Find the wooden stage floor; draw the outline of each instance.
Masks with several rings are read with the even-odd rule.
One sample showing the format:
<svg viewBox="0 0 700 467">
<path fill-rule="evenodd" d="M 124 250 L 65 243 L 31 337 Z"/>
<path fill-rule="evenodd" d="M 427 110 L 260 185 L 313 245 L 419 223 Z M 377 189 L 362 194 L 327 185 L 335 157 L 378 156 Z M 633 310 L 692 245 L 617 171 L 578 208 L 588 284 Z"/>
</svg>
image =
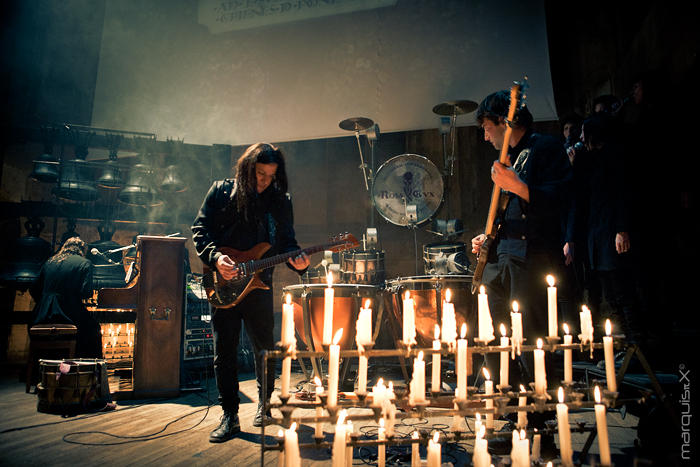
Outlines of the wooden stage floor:
<svg viewBox="0 0 700 467">
<path fill-rule="evenodd" d="M 208 391 L 186 393 L 175 399 L 139 401 L 119 401 L 116 410 L 68 417 L 37 412 L 37 395 L 25 393 L 24 384 L 13 374 L 6 374 L 0 381 L 0 465 L 102 466 L 157 465 L 177 466 L 222 465 L 247 466 L 260 464 L 260 429 L 251 425 L 257 405 L 256 385 L 253 375 L 247 375 L 241 383 L 242 401 L 240 414 L 242 433 L 236 438 L 221 444 L 208 443 L 208 433 L 218 425 L 221 409 L 215 402 L 217 394 L 214 382 L 209 380 Z M 623 419 L 619 413 L 611 413 L 608 418 L 614 465 L 618 467 L 633 465 L 634 440 L 636 435 L 637 418 L 629 414 Z M 472 448 L 471 441 L 443 447 L 443 465 L 468 465 Z M 444 417 L 429 420 L 416 420 L 417 425 L 397 424 L 397 433 L 408 436 L 416 429 L 447 428 L 452 420 Z M 315 466 L 330 465 L 330 451 L 302 450 L 303 465 Z M 595 422 L 592 411 L 571 414 L 572 425 L 575 421 Z M 300 437 L 302 442 L 310 442 L 314 426 L 301 426 Z M 356 450 L 353 465 L 377 465 Z M 580 451 L 588 435 L 573 433 L 574 450 Z M 277 466 L 277 452 L 266 452 L 264 465 Z M 374 435 L 377 426 L 371 423 L 364 426 L 355 425 L 355 430 Z M 266 440 L 272 444 L 280 426 L 271 426 L 266 429 Z M 599 451 L 595 441 L 590 451 L 593 455 Z M 473 427 L 473 419 L 468 419 L 469 426 Z M 389 454 L 400 454 L 390 448 Z M 301 374 L 293 374 L 298 382 Z M 330 432 L 328 424 L 325 431 Z"/>
</svg>

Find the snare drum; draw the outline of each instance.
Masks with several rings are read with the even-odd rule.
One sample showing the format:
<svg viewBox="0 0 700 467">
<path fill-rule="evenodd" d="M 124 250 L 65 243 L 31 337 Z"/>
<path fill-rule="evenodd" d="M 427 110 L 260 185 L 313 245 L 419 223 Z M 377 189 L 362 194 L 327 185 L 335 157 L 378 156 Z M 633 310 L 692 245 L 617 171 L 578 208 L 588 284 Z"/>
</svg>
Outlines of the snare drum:
<svg viewBox="0 0 700 467">
<path fill-rule="evenodd" d="M 41 373 L 41 382 L 37 385 L 38 401 L 37 411 L 51 413 L 74 413 L 92 407 L 102 405 L 109 401 L 109 387 L 107 377 L 107 366 L 104 359 L 41 360 L 39 362 Z"/>
<path fill-rule="evenodd" d="M 344 272 L 344 279 L 346 283 L 355 284 L 382 285 L 385 281 L 384 250 L 368 250 L 364 251 L 356 250 L 347 250 L 342 252 L 342 259 L 341 268 Z"/>
<path fill-rule="evenodd" d="M 423 254 L 425 274 L 434 275 L 451 275 L 458 274 L 462 275 L 468 272 L 469 262 L 466 253 L 466 245 L 462 242 L 456 242 L 454 243 L 436 243 L 428 244 L 423 246 Z"/>
<path fill-rule="evenodd" d="M 435 324 L 441 325 L 441 311 L 446 289 L 450 289 L 452 297 L 450 301 L 455 304 L 455 311 L 458 333 L 463 322 L 471 329 L 475 329 L 477 319 L 476 310 L 476 298 L 471 293 L 472 275 L 441 275 L 439 276 L 417 276 L 393 279 L 386 282 L 387 299 L 392 301 L 390 308 L 400 330 L 403 322 L 402 303 L 402 296 L 408 290 L 414 300 L 415 312 L 416 339 L 418 347 L 431 347 L 434 339 L 434 330 Z M 400 340 L 401 336 L 395 336 Z"/>
</svg>

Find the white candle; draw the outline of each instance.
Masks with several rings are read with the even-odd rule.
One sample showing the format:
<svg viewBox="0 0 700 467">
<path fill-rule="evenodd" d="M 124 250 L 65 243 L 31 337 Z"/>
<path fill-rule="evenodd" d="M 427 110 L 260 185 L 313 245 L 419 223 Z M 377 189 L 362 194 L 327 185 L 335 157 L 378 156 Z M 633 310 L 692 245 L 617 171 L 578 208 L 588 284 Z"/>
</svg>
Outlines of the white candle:
<svg viewBox="0 0 700 467">
<path fill-rule="evenodd" d="M 564 349 L 564 383 L 573 383 L 572 353 L 572 349 Z M 573 337 L 570 333 L 568 325 L 564 322 L 563 326 L 565 334 L 563 340 L 564 345 L 569 345 L 573 343 Z"/>
<path fill-rule="evenodd" d="M 285 398 L 289 397 L 289 390 L 291 374 L 291 356 L 288 356 L 283 359 L 282 365 L 281 386 L 281 397 Z"/>
<path fill-rule="evenodd" d="M 420 467 L 421 463 L 420 455 L 419 450 L 420 445 L 419 440 L 419 435 L 418 431 L 414 431 L 412 435 L 412 448 L 411 467 Z"/>
<path fill-rule="evenodd" d="M 482 424 L 476 431 L 476 437 L 475 441 L 473 459 L 472 459 L 474 467 L 489 467 L 491 464 L 491 458 L 488 452 L 488 441 L 484 438 L 485 432 L 485 428 Z"/>
<path fill-rule="evenodd" d="M 433 438 L 429 441 L 427 457 L 427 467 L 441 467 L 441 445 L 439 442 L 439 432 L 435 431 Z"/>
<path fill-rule="evenodd" d="M 441 366 L 441 353 L 434 353 L 432 356 L 432 363 L 431 386 L 431 392 L 435 393 L 440 392 L 441 388 L 440 368 Z M 440 333 L 440 327 L 436 324 L 434 329 L 434 333 L 433 350 L 437 351 L 441 351 L 441 343 L 439 339 Z"/>
<path fill-rule="evenodd" d="M 533 436 L 533 440 L 531 456 L 531 460 L 533 463 L 537 461 L 541 458 L 541 434 L 535 433 Z"/>
<path fill-rule="evenodd" d="M 382 378 L 380 378 L 377 383 L 373 388 L 372 395 L 372 407 L 382 407 L 386 392 L 386 386 L 385 386 Z"/>
<path fill-rule="evenodd" d="M 277 466 L 280 467 L 284 467 L 285 463 L 285 453 L 284 449 L 282 449 L 279 454 Z M 282 444 L 283 448 L 284 447 L 284 431 L 285 430 L 281 429 L 278 432 L 278 439 Z"/>
<path fill-rule="evenodd" d="M 372 311 L 370 307 L 370 301 L 368 298 L 365 302 L 365 307 L 360 309 L 356 326 L 356 340 L 358 347 L 361 345 L 366 346 L 372 343 Z"/>
<path fill-rule="evenodd" d="M 406 345 L 411 345 L 415 344 L 415 337 L 416 333 L 415 326 L 415 319 L 414 300 L 410 296 L 410 292 L 407 290 L 403 302 L 403 343 Z"/>
<path fill-rule="evenodd" d="M 545 353 L 542 348 L 543 344 L 542 339 L 538 337 L 537 342 L 537 347 L 534 351 L 535 383 L 535 392 L 540 395 L 546 394 L 547 386 L 545 367 Z"/>
<path fill-rule="evenodd" d="M 353 432 L 353 426 L 351 421 L 346 421 L 346 453 L 345 457 L 346 467 L 352 467 L 353 451 L 353 447 L 347 442 L 351 440 L 351 435 Z"/>
<path fill-rule="evenodd" d="M 558 334 L 557 305 L 557 290 L 555 286 L 555 278 L 551 275 L 547 275 L 546 280 L 549 286 L 547 289 L 548 303 L 548 335 L 555 338 Z"/>
<path fill-rule="evenodd" d="M 521 353 L 521 347 L 523 340 L 522 315 L 519 311 L 519 305 L 517 301 L 513 301 L 512 304 L 511 320 L 512 346 L 512 357 L 514 360 L 516 352 L 519 356 Z"/>
<path fill-rule="evenodd" d="M 317 402 L 322 402 L 321 396 L 323 395 L 324 390 L 320 378 L 315 376 Z M 322 422 L 318 421 L 315 424 L 315 437 L 320 438 L 324 437 L 322 426 L 323 426 Z M 316 410 L 316 417 L 320 419 L 323 415 L 323 409 L 321 406 L 317 406 L 315 412 Z"/>
<path fill-rule="evenodd" d="M 485 292 L 485 288 L 482 284 L 480 287 L 480 292 L 478 295 L 478 318 L 479 340 L 483 341 L 487 343 L 494 339 L 494 331 L 492 319 L 488 303 L 488 298 Z"/>
<path fill-rule="evenodd" d="M 490 374 L 486 368 L 484 368 L 483 371 L 485 379 L 484 384 L 485 396 L 493 396 L 493 382 L 490 378 Z M 486 425 L 485 425 L 487 429 L 493 429 L 494 425 L 494 414 L 487 411 L 486 416 Z M 494 403 L 493 398 L 485 398 L 485 409 L 493 409 Z"/>
<path fill-rule="evenodd" d="M 451 295 L 450 289 L 446 289 L 445 295 L 445 299 L 442 304 L 442 327 L 441 338 L 442 342 L 446 343 L 451 350 L 454 348 L 457 337 L 456 317 L 454 308 L 454 304 L 450 303 Z"/>
<path fill-rule="evenodd" d="M 286 301 L 283 305 L 282 323 L 281 330 L 281 342 L 283 347 L 288 347 L 296 344 L 296 341 L 294 329 L 294 308 L 291 302 L 291 294 L 286 294 Z"/>
<path fill-rule="evenodd" d="M 517 420 L 517 428 L 522 429 L 527 428 L 528 422 L 527 412 L 523 410 L 516 412 L 518 413 Z M 518 400 L 519 400 L 518 407 L 526 407 L 527 401 L 526 388 L 522 385 L 520 385 L 520 394 Z"/>
<path fill-rule="evenodd" d="M 564 395 L 563 388 L 560 387 L 558 391 L 558 398 L 559 402 L 556 406 L 559 440 L 561 460 L 564 466 L 573 466 L 572 455 L 571 436 L 568 415 L 568 408 L 564 401 Z"/>
<path fill-rule="evenodd" d="M 597 385 L 594 390 L 595 402 L 595 409 L 596 423 L 598 435 L 598 441 L 600 453 L 601 463 L 604 466 L 608 466 L 612 465 L 611 458 L 608 431 L 608 427 L 606 417 L 606 408 L 601 402 L 601 397 L 600 390 Z"/>
<path fill-rule="evenodd" d="M 331 271 L 327 275 L 327 287 L 324 291 L 324 317 L 323 336 L 322 345 L 331 345 L 333 334 L 333 313 L 334 291 L 332 287 L 333 281 L 333 277 Z"/>
<path fill-rule="evenodd" d="M 328 364 L 329 368 L 328 389 L 329 394 L 327 403 L 329 407 L 335 407 L 337 404 L 339 376 L 339 357 L 340 347 L 338 344 L 342 336 L 343 330 L 341 327 L 336 333 L 334 337 L 333 342 L 329 349 L 329 362 Z"/>
<path fill-rule="evenodd" d="M 593 332 L 592 319 L 590 309 L 586 305 L 582 305 L 582 311 L 579 313 L 580 317 L 580 322 L 581 332 L 580 339 L 583 344 L 593 342 Z"/>
<path fill-rule="evenodd" d="M 423 351 L 420 351 L 417 358 L 414 361 L 413 376 L 411 389 L 412 389 L 410 396 L 413 403 L 424 402 L 425 400 L 425 364 Z"/>
<path fill-rule="evenodd" d="M 367 382 L 368 361 L 368 357 L 362 354 L 359 356 L 358 383 L 357 394 L 366 394 Z M 361 345 L 357 347 L 363 350 Z"/>
<path fill-rule="evenodd" d="M 605 323 L 606 336 L 603 337 L 604 351 L 604 356 L 606 371 L 606 375 L 607 387 L 609 391 L 614 392 L 618 391 L 617 390 L 616 376 L 613 347 L 613 339 L 611 335 L 611 324 L 609 318 Z"/>
<path fill-rule="evenodd" d="M 467 349 L 468 347 L 466 337 L 466 324 L 463 322 L 460 334 L 461 338 L 457 341 L 457 387 L 455 396 L 458 401 L 463 401 L 467 399 Z"/>
<path fill-rule="evenodd" d="M 505 326 L 501 322 L 500 327 L 500 331 L 501 335 L 500 342 L 500 346 L 507 350 L 500 352 L 500 383 L 501 387 L 509 386 L 509 357 L 507 349 L 509 346 L 509 339 L 506 335 L 506 330 Z"/>
<path fill-rule="evenodd" d="M 392 401 L 394 399 L 393 386 L 391 382 L 387 391 L 387 396 L 383 403 L 384 408 L 383 413 L 386 419 L 386 433 L 388 437 L 394 437 L 394 429 L 396 412 L 396 408 Z"/>
<path fill-rule="evenodd" d="M 339 414 L 335 429 L 335 433 L 332 452 L 332 467 L 346 467 L 346 435 L 347 427 L 344 422 L 347 415 L 347 410 L 343 409 Z"/>
<path fill-rule="evenodd" d="M 289 429 L 285 430 L 284 437 L 284 467 L 297 467 L 301 466 L 301 460 L 298 441 L 298 435 L 296 431 L 297 422 L 293 422 Z"/>
<path fill-rule="evenodd" d="M 385 457 L 386 447 L 383 443 L 378 445 L 378 467 L 385 467 Z M 386 437 L 384 424 L 384 420 L 383 418 L 379 420 L 378 437 L 378 441 L 385 441 Z"/>
<path fill-rule="evenodd" d="M 529 444 L 524 431 L 520 431 L 514 430 L 512 437 L 511 462 L 511 467 L 530 467 L 529 450 Z"/>
</svg>

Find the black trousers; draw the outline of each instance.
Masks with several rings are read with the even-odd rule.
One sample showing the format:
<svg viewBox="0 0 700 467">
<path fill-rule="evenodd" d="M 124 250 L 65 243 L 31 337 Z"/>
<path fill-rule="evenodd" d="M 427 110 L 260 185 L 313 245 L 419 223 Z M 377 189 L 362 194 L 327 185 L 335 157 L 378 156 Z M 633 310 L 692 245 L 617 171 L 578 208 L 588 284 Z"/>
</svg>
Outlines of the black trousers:
<svg viewBox="0 0 700 467">
<path fill-rule="evenodd" d="M 262 351 L 274 349 L 273 331 L 274 327 L 273 310 L 273 295 L 272 290 L 255 289 L 236 306 L 228 309 L 219 309 L 212 306 L 212 319 L 214 343 L 214 368 L 220 404 L 225 411 L 237 412 L 240 404 L 238 375 L 238 350 L 242 323 L 252 344 L 255 355 L 255 369 L 259 400 L 263 400 L 262 390 L 263 372 Z M 275 367 L 272 360 L 268 366 L 267 373 L 267 391 L 266 398 L 270 397 L 274 389 Z"/>
</svg>

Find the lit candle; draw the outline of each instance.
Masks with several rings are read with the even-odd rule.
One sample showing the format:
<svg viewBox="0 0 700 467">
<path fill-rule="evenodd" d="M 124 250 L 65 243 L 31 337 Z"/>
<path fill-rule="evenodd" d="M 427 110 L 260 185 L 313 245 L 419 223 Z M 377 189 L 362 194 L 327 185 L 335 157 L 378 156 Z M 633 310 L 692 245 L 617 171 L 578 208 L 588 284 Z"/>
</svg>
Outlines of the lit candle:
<svg viewBox="0 0 700 467">
<path fill-rule="evenodd" d="M 545 367 L 545 354 L 543 348 L 543 342 L 541 338 L 537 338 L 537 347 L 534 351 L 535 383 L 535 392 L 540 395 L 546 394 L 547 386 Z"/>
<path fill-rule="evenodd" d="M 289 429 L 285 430 L 284 437 L 284 467 L 297 467 L 301 466 L 301 460 L 298 441 L 298 435 L 296 431 L 297 422 L 291 424 Z"/>
<path fill-rule="evenodd" d="M 613 349 L 613 339 L 611 335 L 611 323 L 608 318 L 605 325 L 606 336 L 603 337 L 604 351 L 604 356 L 606 371 L 607 389 L 612 392 L 616 392 L 617 390 L 616 376 Z"/>
<path fill-rule="evenodd" d="M 521 460 L 523 466 L 528 467 L 530 466 L 530 459 L 529 440 L 525 431 L 521 429 L 519 435 L 519 444 L 520 448 L 519 452 Z"/>
<path fill-rule="evenodd" d="M 481 284 L 478 296 L 478 318 L 479 340 L 483 341 L 487 343 L 494 339 L 494 331 L 491 314 L 488 303 L 488 298 L 485 292 L 485 287 Z"/>
<path fill-rule="evenodd" d="M 489 371 L 484 367 L 483 372 L 485 378 L 484 385 L 485 396 L 493 396 L 493 381 L 491 381 Z M 487 411 L 486 416 L 486 425 L 485 425 L 487 429 L 493 429 L 494 423 L 494 414 Z M 485 398 L 485 409 L 493 409 L 493 398 Z"/>
<path fill-rule="evenodd" d="M 593 342 L 593 330 L 591 314 L 590 309 L 586 305 L 582 305 L 582 310 L 579 314 L 580 316 L 580 320 L 581 334 L 579 337 L 582 344 L 590 343 Z"/>
<path fill-rule="evenodd" d="M 356 337 L 356 341 L 358 345 L 366 346 L 372 343 L 372 311 L 370 307 L 370 301 L 368 298 L 365 302 L 365 307 L 360 309 L 356 327 L 357 331 Z"/>
<path fill-rule="evenodd" d="M 519 432 L 516 430 L 514 430 L 512 436 L 511 461 L 511 467 L 529 467 L 530 463 L 529 461 L 529 457 L 526 450 L 528 449 L 527 445 L 523 443 L 524 431 Z"/>
<path fill-rule="evenodd" d="M 541 457 L 541 434 L 537 433 L 533 434 L 533 440 L 531 456 L 531 462 L 534 463 L 538 461 Z M 538 430 L 535 428 L 535 432 Z"/>
<path fill-rule="evenodd" d="M 420 467 L 421 463 L 420 455 L 419 450 L 419 434 L 417 430 L 412 433 L 412 448 L 411 467 Z"/>
<path fill-rule="evenodd" d="M 358 383 L 357 394 L 363 395 L 366 394 L 367 382 L 368 361 L 368 357 L 363 353 L 364 349 L 361 344 L 358 344 L 358 349 L 361 353 L 359 357 L 358 379 Z"/>
<path fill-rule="evenodd" d="M 608 430 L 606 418 L 606 408 L 601 402 L 601 396 L 599 387 L 597 385 L 594 390 L 596 423 L 598 435 L 598 441 L 600 453 L 601 463 L 604 466 L 608 466 L 612 465 L 611 460 Z"/>
<path fill-rule="evenodd" d="M 384 385 L 383 378 L 380 378 L 377 383 L 373 388 L 372 395 L 372 407 L 382 407 L 386 392 L 386 386 Z"/>
<path fill-rule="evenodd" d="M 475 441 L 473 459 L 472 459 L 474 467 L 489 467 L 491 464 L 491 458 L 488 452 L 488 441 L 484 438 L 485 432 L 485 428 L 482 424 L 476 431 L 476 437 Z"/>
<path fill-rule="evenodd" d="M 423 351 L 419 351 L 418 358 L 414 359 L 413 378 L 411 382 L 411 390 L 410 397 L 414 404 L 425 401 L 425 362 L 423 359 L 424 355 Z"/>
<path fill-rule="evenodd" d="M 415 337 L 416 333 L 415 326 L 415 318 L 414 301 L 410 296 L 410 292 L 407 290 L 403 302 L 403 342 L 406 346 L 415 344 Z"/>
<path fill-rule="evenodd" d="M 572 349 L 564 349 L 564 383 L 573 383 L 572 353 Z M 573 341 L 573 337 L 570 333 L 568 325 L 564 322 L 563 326 L 565 334 L 563 340 L 564 345 L 570 345 Z"/>
<path fill-rule="evenodd" d="M 317 402 L 322 402 L 321 396 L 322 396 L 324 391 L 321 380 L 317 375 L 315 378 L 316 390 L 316 394 Z M 323 438 L 324 436 L 322 428 L 323 424 L 318 420 L 315 425 L 315 437 L 319 438 Z M 320 405 L 316 407 L 316 417 L 320 419 L 323 415 L 323 409 Z"/>
<path fill-rule="evenodd" d="M 517 428 L 522 429 L 527 428 L 528 422 L 527 411 L 521 410 L 516 413 L 518 414 L 517 419 Z M 525 388 L 521 383 L 520 388 L 519 400 L 518 407 L 526 407 L 527 401 L 527 397 Z"/>
<path fill-rule="evenodd" d="M 522 315 L 519 311 L 519 305 L 517 301 L 513 301 L 512 304 L 511 320 L 512 346 L 512 358 L 516 358 L 515 357 L 516 352 L 519 356 L 521 353 L 521 347 L 523 340 Z"/>
<path fill-rule="evenodd" d="M 285 461 L 285 455 L 284 457 L 285 452 L 283 448 L 279 454 L 278 458 L 278 462 L 277 466 L 280 467 L 284 467 Z M 281 429 L 278 432 L 278 440 L 284 443 L 284 431 L 285 430 Z"/>
<path fill-rule="evenodd" d="M 427 467 L 441 467 L 441 445 L 439 442 L 439 432 L 435 431 L 433 438 L 429 442 L 427 456 Z"/>
<path fill-rule="evenodd" d="M 501 387 L 509 386 L 509 359 L 508 350 L 500 352 L 500 383 Z M 500 346 L 507 350 L 509 344 L 509 339 L 506 335 L 506 330 L 505 325 L 501 323 L 499 327 L 501 335 L 500 342 Z"/>
<path fill-rule="evenodd" d="M 559 440 L 561 460 L 563 465 L 567 466 L 573 466 L 572 455 L 571 436 L 568 415 L 568 408 L 564 401 L 564 395 L 563 388 L 560 387 L 558 391 L 558 398 L 559 402 L 556 406 Z"/>
<path fill-rule="evenodd" d="M 333 304 L 334 300 L 333 277 L 331 271 L 327 275 L 327 287 L 324 291 L 324 317 L 323 336 L 322 345 L 330 345 L 333 337 Z"/>
<path fill-rule="evenodd" d="M 328 388 L 329 394 L 327 403 L 329 407 L 335 407 L 337 404 L 338 391 L 339 375 L 339 357 L 340 347 L 338 344 L 343 334 L 343 330 L 341 327 L 336 333 L 333 339 L 333 342 L 329 349 L 329 369 Z"/>
<path fill-rule="evenodd" d="M 288 347 L 296 343 L 296 340 L 294 332 L 294 308 L 292 304 L 291 295 L 287 294 L 285 303 L 283 303 L 281 342 L 283 347 Z"/>
<path fill-rule="evenodd" d="M 557 307 L 557 290 L 555 286 L 555 278 L 551 275 L 547 275 L 546 280 L 549 286 L 547 289 L 548 303 L 548 335 L 555 338 L 558 334 Z"/>
<path fill-rule="evenodd" d="M 451 295 L 451 290 L 446 288 L 445 299 L 442 305 L 442 330 L 441 334 L 442 338 L 442 342 L 446 343 L 451 350 L 454 349 L 455 343 L 457 337 L 456 318 L 454 307 L 454 304 L 450 303 Z"/>
<path fill-rule="evenodd" d="M 463 323 L 461 329 L 460 335 L 461 337 L 457 343 L 457 387 L 455 396 L 458 401 L 465 401 L 467 398 L 467 346 L 466 334 L 467 330 L 466 323 Z"/>
<path fill-rule="evenodd" d="M 395 398 L 393 387 L 393 382 L 390 382 L 386 392 L 386 396 L 383 402 L 383 413 L 386 420 L 386 433 L 388 437 L 394 437 L 394 430 L 396 411 L 396 407 L 392 402 Z"/>
<path fill-rule="evenodd" d="M 346 467 L 346 435 L 347 427 L 345 424 L 345 419 L 347 415 L 347 410 L 344 409 L 340 411 L 336 425 L 332 451 L 332 467 Z"/>
<path fill-rule="evenodd" d="M 441 366 L 441 353 L 433 353 L 432 358 L 431 392 L 435 393 L 440 392 L 441 388 L 440 368 Z M 433 350 L 437 351 L 441 351 L 441 343 L 439 339 L 440 333 L 440 327 L 436 324 L 434 329 L 434 333 Z"/>
<path fill-rule="evenodd" d="M 378 467 L 385 467 L 385 457 L 386 447 L 384 443 L 378 444 Z M 383 418 L 379 420 L 378 437 L 378 441 L 382 442 L 386 440 L 385 427 L 384 428 L 385 423 Z"/>
</svg>

